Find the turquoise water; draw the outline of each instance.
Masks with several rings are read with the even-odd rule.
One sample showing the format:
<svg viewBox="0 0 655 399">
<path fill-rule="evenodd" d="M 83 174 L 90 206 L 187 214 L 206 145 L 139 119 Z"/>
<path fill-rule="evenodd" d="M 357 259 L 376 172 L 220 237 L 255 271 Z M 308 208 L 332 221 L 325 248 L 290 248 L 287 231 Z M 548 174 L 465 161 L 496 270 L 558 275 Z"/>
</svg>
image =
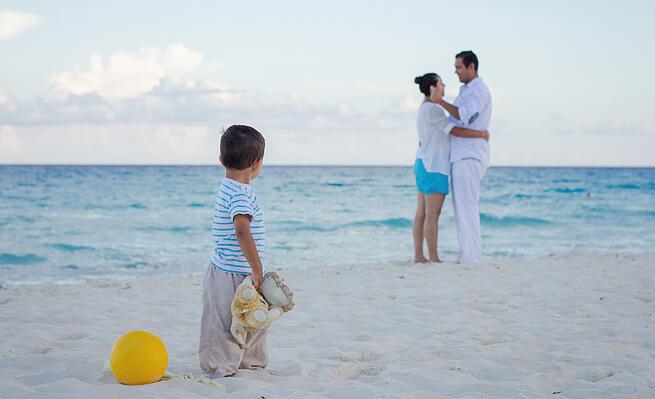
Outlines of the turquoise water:
<svg viewBox="0 0 655 399">
<path fill-rule="evenodd" d="M 0 166 L 0 284 L 74 280 L 92 277 L 190 273 L 201 272 L 206 268 L 212 247 L 210 229 L 215 192 L 223 175 L 220 167 L 134 166 Z M 655 252 L 655 169 L 543 168 L 490 168 L 483 183 L 481 210 L 484 255 L 488 257 L 521 257 L 573 251 L 632 252 Z M 269 267 L 312 267 L 346 263 L 350 264 L 410 260 L 412 253 L 411 227 L 416 195 L 411 167 L 282 167 L 268 166 L 253 184 L 263 205 L 267 232 L 268 250 L 266 262 Z M 447 260 L 455 259 L 457 247 L 450 199 L 445 204 L 440 227 L 440 254 Z"/>
</svg>

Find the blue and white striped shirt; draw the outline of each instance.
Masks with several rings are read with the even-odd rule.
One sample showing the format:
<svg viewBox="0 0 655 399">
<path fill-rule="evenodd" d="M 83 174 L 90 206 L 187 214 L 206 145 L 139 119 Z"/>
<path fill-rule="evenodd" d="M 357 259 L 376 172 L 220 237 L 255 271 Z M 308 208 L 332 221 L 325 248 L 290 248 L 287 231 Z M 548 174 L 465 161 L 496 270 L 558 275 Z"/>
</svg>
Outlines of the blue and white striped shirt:
<svg viewBox="0 0 655 399">
<path fill-rule="evenodd" d="M 212 230 L 214 249 L 211 259 L 213 265 L 223 271 L 236 274 L 251 274 L 251 268 L 240 247 L 235 229 L 234 218 L 237 214 L 249 215 L 251 220 L 250 228 L 260 259 L 262 259 L 265 246 L 265 233 L 262 210 L 253 189 L 250 185 L 241 183 L 225 177 L 219 189 L 214 209 L 214 215 L 212 225 Z"/>
</svg>

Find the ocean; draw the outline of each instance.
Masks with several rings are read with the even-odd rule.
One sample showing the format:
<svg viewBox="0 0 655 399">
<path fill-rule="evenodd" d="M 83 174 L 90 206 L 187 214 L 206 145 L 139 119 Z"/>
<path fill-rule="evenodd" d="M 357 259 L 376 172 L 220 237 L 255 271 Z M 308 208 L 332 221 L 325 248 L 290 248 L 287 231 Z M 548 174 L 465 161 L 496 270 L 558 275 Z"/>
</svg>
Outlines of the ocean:
<svg viewBox="0 0 655 399">
<path fill-rule="evenodd" d="M 96 278 L 202 273 L 207 267 L 212 249 L 211 221 L 215 196 L 224 171 L 218 166 L 0 166 L 0 282 L 1 286 L 54 282 L 73 282 Z M 527 257 L 578 251 L 648 253 L 655 252 L 655 168 L 561 168 L 491 167 L 482 185 L 481 212 L 483 251 L 486 258 Z M 416 193 L 412 169 L 408 167 L 265 166 L 262 175 L 252 183 L 263 207 L 267 233 L 267 250 L 265 261 L 268 268 L 303 267 L 410 261 L 413 255 L 411 226 L 416 204 Z M 439 250 L 443 260 L 455 260 L 457 248 L 452 203 L 447 197 L 440 223 Z"/>
</svg>

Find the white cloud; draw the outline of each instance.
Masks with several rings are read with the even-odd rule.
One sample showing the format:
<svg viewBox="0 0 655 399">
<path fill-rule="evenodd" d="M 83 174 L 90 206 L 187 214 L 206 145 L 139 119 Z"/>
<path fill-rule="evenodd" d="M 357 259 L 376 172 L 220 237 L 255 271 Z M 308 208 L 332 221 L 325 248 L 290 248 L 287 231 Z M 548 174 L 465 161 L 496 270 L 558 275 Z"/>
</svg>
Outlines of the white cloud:
<svg viewBox="0 0 655 399">
<path fill-rule="evenodd" d="M 398 106 L 402 111 L 410 113 L 416 113 L 421 103 L 420 97 L 416 95 L 409 95 L 404 97 Z"/>
<path fill-rule="evenodd" d="M 10 93 L 6 87 L 0 83 L 0 106 L 10 109 L 13 109 L 13 104 L 12 97 Z"/>
<path fill-rule="evenodd" d="M 177 43 L 164 48 L 145 48 L 135 53 L 117 52 L 104 59 L 97 55 L 91 57 L 87 67 L 62 72 L 52 77 L 53 91 L 33 101 L 21 101 L 14 97 L 0 83 L 0 120 L 4 126 L 0 128 L 0 162 L 51 163 L 209 164 L 216 161 L 221 128 L 236 123 L 254 125 L 267 139 L 266 163 L 278 164 L 411 164 L 416 150 L 415 115 L 422 96 L 418 93 L 396 91 L 398 95 L 385 97 L 386 106 L 360 111 L 367 105 L 351 99 L 327 103 L 290 93 L 270 93 L 232 89 L 208 72 L 215 70 L 215 63 L 204 59 L 202 54 Z M 510 108 L 500 100 L 491 125 L 493 164 L 541 164 L 545 165 L 620 164 L 620 159 L 630 159 L 631 164 L 652 165 L 653 141 L 638 124 L 629 126 L 608 119 L 591 118 L 594 124 L 574 123 L 570 116 L 539 113 L 527 105 Z M 564 132 L 568 150 L 559 148 L 562 138 Z M 641 133 L 626 141 L 624 136 L 630 132 Z M 590 139 L 589 133 L 596 134 L 590 145 Z"/>
<path fill-rule="evenodd" d="M 20 138 L 16 129 L 11 126 L 0 126 L 0 163 L 14 162 L 19 154 L 24 150 L 24 143 Z"/>
<path fill-rule="evenodd" d="M 0 41 L 4 40 L 21 32 L 36 26 L 40 23 L 41 17 L 36 15 L 13 11 L 0 11 Z"/>
<path fill-rule="evenodd" d="M 138 97 L 147 93 L 169 81 L 193 87 L 193 80 L 185 79 L 199 67 L 203 60 L 202 54 L 189 49 L 180 43 L 175 43 L 163 50 L 153 47 L 141 49 L 138 54 L 123 52 L 117 52 L 108 57 L 106 63 L 99 54 L 91 56 L 88 67 L 85 71 L 78 67 L 72 71 L 56 74 L 51 80 L 51 84 L 56 95 L 61 99 L 71 95 L 96 94 L 106 100 L 113 101 Z"/>
</svg>

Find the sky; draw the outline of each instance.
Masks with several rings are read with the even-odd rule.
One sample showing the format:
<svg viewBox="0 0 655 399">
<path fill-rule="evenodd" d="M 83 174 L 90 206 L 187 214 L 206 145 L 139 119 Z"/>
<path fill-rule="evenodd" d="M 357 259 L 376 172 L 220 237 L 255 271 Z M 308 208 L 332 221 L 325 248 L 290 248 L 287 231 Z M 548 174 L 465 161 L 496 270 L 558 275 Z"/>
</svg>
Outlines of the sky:
<svg viewBox="0 0 655 399">
<path fill-rule="evenodd" d="M 463 50 L 474 50 L 480 59 L 480 75 L 490 89 L 494 101 L 490 141 L 493 166 L 655 166 L 655 78 L 655 45 L 655 1 L 469 1 L 465 2 L 417 1 L 246 2 L 202 1 L 169 2 L 5 1 L 0 2 L 0 164 L 216 164 L 221 130 L 232 124 L 249 124 L 261 131 L 267 140 L 265 163 L 283 165 L 412 165 L 417 145 L 416 114 L 422 97 L 412 80 L 425 72 L 438 72 L 446 84 L 446 100 L 453 101 L 460 85 L 454 71 L 454 55 Z"/>
</svg>

